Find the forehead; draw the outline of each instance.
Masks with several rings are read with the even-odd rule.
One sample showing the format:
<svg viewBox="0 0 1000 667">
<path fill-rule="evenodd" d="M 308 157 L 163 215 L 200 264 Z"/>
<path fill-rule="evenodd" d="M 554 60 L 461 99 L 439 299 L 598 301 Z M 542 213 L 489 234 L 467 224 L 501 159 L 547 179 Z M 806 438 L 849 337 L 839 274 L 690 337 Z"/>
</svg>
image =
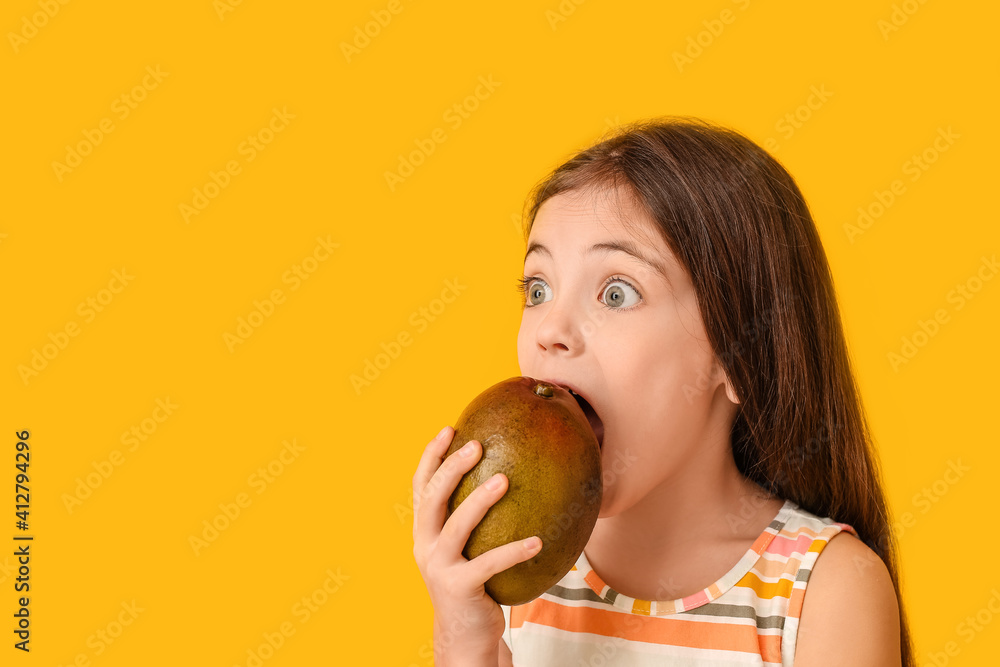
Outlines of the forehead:
<svg viewBox="0 0 1000 667">
<path fill-rule="evenodd" d="M 564 222 L 592 223 L 583 227 L 597 227 L 597 231 L 603 231 L 614 233 L 626 231 L 622 218 L 627 217 L 632 220 L 642 217 L 630 198 L 620 192 L 606 189 L 597 190 L 589 189 L 567 191 L 549 198 L 540 207 L 532 227 L 532 234 L 536 233 L 537 228 L 541 225 Z M 579 229 L 582 234 L 594 230 L 588 229 Z"/>
<path fill-rule="evenodd" d="M 671 284 L 682 269 L 662 237 L 656 224 L 641 207 L 637 206 L 631 198 L 621 192 L 586 190 L 561 193 L 546 200 L 538 210 L 528 240 L 529 255 L 549 255 L 549 250 L 556 255 L 565 254 L 569 257 L 586 255 L 593 245 L 599 245 L 608 255 L 607 245 L 621 245 L 648 259 L 667 282 Z M 539 253 L 532 246 L 543 245 L 546 251 Z"/>
</svg>

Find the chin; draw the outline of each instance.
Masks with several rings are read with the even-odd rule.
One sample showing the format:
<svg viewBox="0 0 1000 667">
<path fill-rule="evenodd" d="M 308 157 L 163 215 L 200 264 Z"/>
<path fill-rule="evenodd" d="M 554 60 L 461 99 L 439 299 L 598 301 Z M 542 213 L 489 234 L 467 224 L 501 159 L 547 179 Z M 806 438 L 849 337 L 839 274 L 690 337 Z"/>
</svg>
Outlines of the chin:
<svg viewBox="0 0 1000 667">
<path fill-rule="evenodd" d="M 613 493 L 609 493 L 607 488 L 603 490 L 601 506 L 598 515 L 598 519 L 610 518 L 620 513 L 622 509 L 615 501 Z"/>
</svg>

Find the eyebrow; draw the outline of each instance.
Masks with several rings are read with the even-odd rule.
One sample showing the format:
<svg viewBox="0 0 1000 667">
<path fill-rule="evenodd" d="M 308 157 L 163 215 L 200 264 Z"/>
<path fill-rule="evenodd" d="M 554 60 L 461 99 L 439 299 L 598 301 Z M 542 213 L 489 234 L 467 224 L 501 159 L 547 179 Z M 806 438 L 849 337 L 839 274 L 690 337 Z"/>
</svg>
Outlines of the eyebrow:
<svg viewBox="0 0 1000 667">
<path fill-rule="evenodd" d="M 627 254 L 659 275 L 670 285 L 670 280 L 663 265 L 659 262 L 644 256 L 632 242 L 625 240 L 616 240 L 607 242 L 596 243 L 586 250 L 584 254 L 588 255 L 601 251 L 605 256 L 613 252 L 619 252 Z M 524 262 L 533 253 L 539 253 L 552 258 L 552 254 L 548 247 L 533 241 L 529 246 L 525 255 Z"/>
</svg>

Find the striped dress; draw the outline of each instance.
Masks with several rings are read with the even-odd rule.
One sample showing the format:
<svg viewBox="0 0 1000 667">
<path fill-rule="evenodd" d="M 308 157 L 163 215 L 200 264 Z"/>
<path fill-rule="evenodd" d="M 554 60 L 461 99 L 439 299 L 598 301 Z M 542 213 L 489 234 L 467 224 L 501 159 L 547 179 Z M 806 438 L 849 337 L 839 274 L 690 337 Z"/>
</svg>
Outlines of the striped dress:
<svg viewBox="0 0 1000 667">
<path fill-rule="evenodd" d="M 809 575 L 823 547 L 842 529 L 858 536 L 853 526 L 816 516 L 789 500 L 734 567 L 711 586 L 680 600 L 650 601 L 631 598 L 612 590 L 591 567 L 583 552 L 574 566 L 556 585 L 531 602 L 513 607 L 501 605 L 506 621 L 503 639 L 512 651 L 514 667 L 708 666 L 717 667 L 751 666 L 790 667 L 793 663 L 798 622 Z"/>
</svg>

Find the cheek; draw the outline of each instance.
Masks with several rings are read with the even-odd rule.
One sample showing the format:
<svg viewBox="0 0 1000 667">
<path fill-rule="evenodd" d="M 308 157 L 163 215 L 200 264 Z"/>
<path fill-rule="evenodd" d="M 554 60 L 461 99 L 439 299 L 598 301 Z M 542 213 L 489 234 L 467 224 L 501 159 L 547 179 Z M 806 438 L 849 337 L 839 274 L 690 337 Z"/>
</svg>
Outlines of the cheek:
<svg viewBox="0 0 1000 667">
<path fill-rule="evenodd" d="M 633 405 L 645 415 L 662 415 L 665 411 L 676 414 L 684 412 L 681 406 L 692 406 L 692 397 L 710 385 L 714 356 L 702 330 L 689 328 L 696 324 L 680 320 L 675 316 L 661 318 L 630 337 L 630 344 L 621 348 L 617 356 L 620 372 L 616 373 L 619 393 L 629 398 L 625 405 Z"/>
<path fill-rule="evenodd" d="M 670 465 L 671 458 L 688 442 L 703 420 L 705 410 L 698 401 L 699 386 L 696 381 L 700 358 L 680 352 L 672 352 L 660 342 L 662 353 L 654 355 L 623 351 L 614 375 L 614 385 L 610 387 L 614 399 L 612 413 L 606 421 L 606 443 L 610 438 L 615 451 L 607 453 L 613 456 L 630 456 L 639 463 L 623 474 L 634 480 L 639 480 L 647 474 L 655 476 L 657 470 Z M 605 461 L 605 465 L 612 465 L 615 461 Z M 626 465 L 618 461 L 619 468 Z M 618 493 L 628 493 L 625 488 Z"/>
<path fill-rule="evenodd" d="M 609 388 L 620 416 L 623 420 L 638 419 L 641 423 L 656 415 L 656 407 L 670 400 L 674 390 L 682 376 L 682 368 L 685 361 L 676 354 L 670 341 L 661 336 L 648 339 L 629 337 L 629 345 L 616 345 L 606 373 L 609 377 Z"/>
<path fill-rule="evenodd" d="M 531 363 L 529 353 L 532 348 L 532 342 L 534 338 L 533 330 L 527 319 L 522 316 L 516 343 L 518 364 L 523 375 L 529 372 L 525 370 Z"/>
</svg>

